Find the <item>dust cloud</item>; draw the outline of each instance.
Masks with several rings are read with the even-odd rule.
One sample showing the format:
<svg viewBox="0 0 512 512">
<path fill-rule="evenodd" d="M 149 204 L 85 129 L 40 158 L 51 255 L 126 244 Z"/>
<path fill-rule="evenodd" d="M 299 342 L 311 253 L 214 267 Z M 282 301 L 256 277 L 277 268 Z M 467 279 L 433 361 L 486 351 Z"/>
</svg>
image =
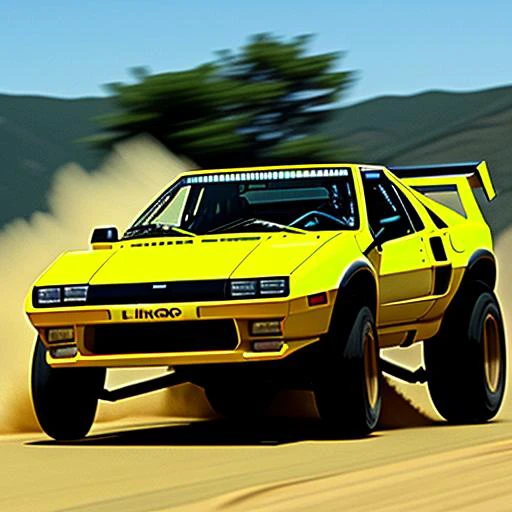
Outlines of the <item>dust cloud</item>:
<svg viewBox="0 0 512 512">
<path fill-rule="evenodd" d="M 99 225 L 117 225 L 121 230 L 127 226 L 150 199 L 176 175 L 187 169 L 187 165 L 149 138 L 139 138 L 119 145 L 99 169 L 93 173 L 88 173 L 75 164 L 66 165 L 57 172 L 49 197 L 50 213 L 35 213 L 28 221 L 17 220 L 7 225 L 0 235 L 1 298 L 0 321 L 2 327 L 0 337 L 0 433 L 38 430 L 38 426 L 32 409 L 29 392 L 29 374 L 35 333 L 25 316 L 23 307 L 25 296 L 37 276 L 62 252 L 77 249 L 87 249 L 92 227 Z M 186 403 L 192 390 L 181 387 L 174 392 L 174 404 L 170 407 L 168 394 L 159 393 L 118 404 L 101 404 L 98 419 L 117 419 L 130 414 L 170 415 L 184 413 Z M 129 380 L 140 379 L 155 374 L 159 370 L 109 371 L 109 386 L 116 386 Z M 193 414 L 208 408 L 205 398 L 198 411 L 191 410 Z"/>
<path fill-rule="evenodd" d="M 176 175 L 189 167 L 150 138 L 138 138 L 117 146 L 111 155 L 97 171 L 89 173 L 74 164 L 69 164 L 57 172 L 49 197 L 50 213 L 34 213 L 29 221 L 17 220 L 9 224 L 0 233 L 0 265 L 2 289 L 0 315 L 1 328 L 0 341 L 0 433 L 29 432 L 39 429 L 31 404 L 29 388 L 30 367 L 35 333 L 24 315 L 23 307 L 25 296 L 35 279 L 62 251 L 87 248 L 92 227 L 99 225 L 116 225 L 123 230 L 155 194 Z M 173 416 L 206 417 L 212 414 L 202 390 L 190 385 L 183 385 L 173 389 L 127 400 L 116 404 L 100 404 L 97 420 L 106 421 L 138 416 L 165 417 Z M 384 396 L 383 426 L 392 427 L 425 425 L 438 417 L 431 404 L 425 387 L 402 384 L 394 381 L 385 385 Z M 283 412 L 289 410 L 294 415 L 308 415 L 315 409 L 311 396 L 291 391 L 277 400 L 272 409 Z M 159 374 L 163 369 L 109 371 L 108 386 L 112 387 Z M 503 264 L 500 268 L 499 293 L 504 311 L 512 311 L 512 295 L 510 271 Z M 503 263 L 512 252 L 512 228 L 497 243 L 498 258 Z M 421 362 L 421 351 L 416 347 L 409 357 L 409 363 L 414 365 Z M 510 323 L 507 332 L 512 333 Z"/>
</svg>

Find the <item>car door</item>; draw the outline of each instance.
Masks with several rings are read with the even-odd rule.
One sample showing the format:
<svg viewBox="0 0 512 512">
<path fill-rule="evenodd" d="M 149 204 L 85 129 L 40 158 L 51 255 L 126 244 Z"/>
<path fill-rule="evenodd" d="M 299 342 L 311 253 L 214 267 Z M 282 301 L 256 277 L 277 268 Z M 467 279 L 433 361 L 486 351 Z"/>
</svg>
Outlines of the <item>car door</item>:
<svg viewBox="0 0 512 512">
<path fill-rule="evenodd" d="M 381 245 L 370 252 L 369 256 L 378 271 L 380 296 L 379 325 L 389 325 L 414 322 L 425 315 L 431 305 L 429 298 L 432 292 L 433 277 L 432 266 L 425 242 L 424 227 L 422 221 L 403 193 L 381 172 L 362 172 L 367 214 L 370 228 L 374 237 L 380 232 Z"/>
</svg>

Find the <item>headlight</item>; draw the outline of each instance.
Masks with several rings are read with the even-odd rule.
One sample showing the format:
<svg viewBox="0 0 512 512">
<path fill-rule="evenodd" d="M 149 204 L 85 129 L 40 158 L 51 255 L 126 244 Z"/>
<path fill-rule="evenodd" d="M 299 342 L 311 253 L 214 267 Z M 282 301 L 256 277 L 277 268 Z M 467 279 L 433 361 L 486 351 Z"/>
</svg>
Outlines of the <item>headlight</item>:
<svg viewBox="0 0 512 512">
<path fill-rule="evenodd" d="M 42 305 L 57 304 L 61 302 L 61 289 L 56 287 L 52 288 L 39 288 L 37 291 L 37 303 Z"/>
<path fill-rule="evenodd" d="M 230 288 L 231 296 L 236 297 L 245 297 L 256 296 L 257 292 L 257 280 L 235 280 L 230 282 Z"/>
<path fill-rule="evenodd" d="M 87 296 L 88 286 L 70 286 L 68 287 L 64 287 L 64 302 L 84 302 L 87 300 Z"/>
<path fill-rule="evenodd" d="M 87 300 L 88 285 L 70 285 L 72 286 L 54 287 L 47 287 L 35 288 L 33 294 L 33 300 L 34 306 L 49 306 L 47 307 L 62 305 L 60 304 L 71 305 L 77 303 L 85 303 Z"/>
<path fill-rule="evenodd" d="M 288 277 L 279 277 L 275 278 L 267 278 L 244 280 L 234 280 L 230 281 L 230 297 L 249 297 L 261 298 L 285 296 L 289 295 L 289 281 Z"/>
<path fill-rule="evenodd" d="M 261 295 L 268 296 L 274 296 L 287 295 L 288 293 L 287 280 L 283 278 L 277 279 L 264 279 L 260 280 L 260 291 Z"/>
</svg>

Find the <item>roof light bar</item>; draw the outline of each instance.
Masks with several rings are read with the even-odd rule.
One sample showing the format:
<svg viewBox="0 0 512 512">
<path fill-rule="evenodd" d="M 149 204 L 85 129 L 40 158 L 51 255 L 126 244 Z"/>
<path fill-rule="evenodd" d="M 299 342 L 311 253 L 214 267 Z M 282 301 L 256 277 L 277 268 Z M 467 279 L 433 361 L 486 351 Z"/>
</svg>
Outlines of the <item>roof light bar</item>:
<svg viewBox="0 0 512 512">
<path fill-rule="evenodd" d="M 202 175 L 187 177 L 186 184 L 195 184 L 225 182 L 256 181 L 283 180 L 328 177 L 339 177 L 348 176 L 349 172 L 347 168 L 327 168 L 323 169 L 303 169 L 272 171 L 256 171 L 246 172 L 206 174 Z"/>
</svg>

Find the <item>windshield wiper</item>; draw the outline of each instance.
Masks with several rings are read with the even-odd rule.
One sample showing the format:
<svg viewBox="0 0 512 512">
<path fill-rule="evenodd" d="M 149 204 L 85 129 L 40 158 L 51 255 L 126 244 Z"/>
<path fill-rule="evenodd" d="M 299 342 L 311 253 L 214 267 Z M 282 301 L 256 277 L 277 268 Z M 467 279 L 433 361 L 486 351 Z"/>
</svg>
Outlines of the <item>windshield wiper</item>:
<svg viewBox="0 0 512 512">
<path fill-rule="evenodd" d="M 248 219 L 244 218 L 239 218 L 235 220 L 212 229 L 206 232 L 206 234 L 211 234 L 219 232 L 223 230 L 230 230 L 234 228 L 247 222 Z"/>
<path fill-rule="evenodd" d="M 261 221 L 274 226 L 278 228 L 279 228 L 279 230 L 288 232 L 292 233 L 305 234 L 307 233 L 307 231 L 303 229 L 285 225 L 282 224 L 269 221 Z"/>
<path fill-rule="evenodd" d="M 185 236 L 193 237 L 197 236 L 196 234 L 178 227 L 172 224 L 152 223 L 152 224 L 136 226 L 128 229 L 125 234 L 124 239 L 149 237 L 157 235 L 164 236 L 169 236 L 173 233 Z"/>
<path fill-rule="evenodd" d="M 232 231 L 234 227 L 235 228 L 243 227 L 256 224 L 269 228 L 275 228 L 279 231 L 287 231 L 285 232 L 304 234 L 308 232 L 302 229 L 291 226 L 286 226 L 282 224 L 262 219 L 254 218 L 250 218 L 242 221 L 239 220 L 227 225 L 221 226 L 210 232 L 221 230 L 219 229 L 228 229 Z"/>
</svg>

